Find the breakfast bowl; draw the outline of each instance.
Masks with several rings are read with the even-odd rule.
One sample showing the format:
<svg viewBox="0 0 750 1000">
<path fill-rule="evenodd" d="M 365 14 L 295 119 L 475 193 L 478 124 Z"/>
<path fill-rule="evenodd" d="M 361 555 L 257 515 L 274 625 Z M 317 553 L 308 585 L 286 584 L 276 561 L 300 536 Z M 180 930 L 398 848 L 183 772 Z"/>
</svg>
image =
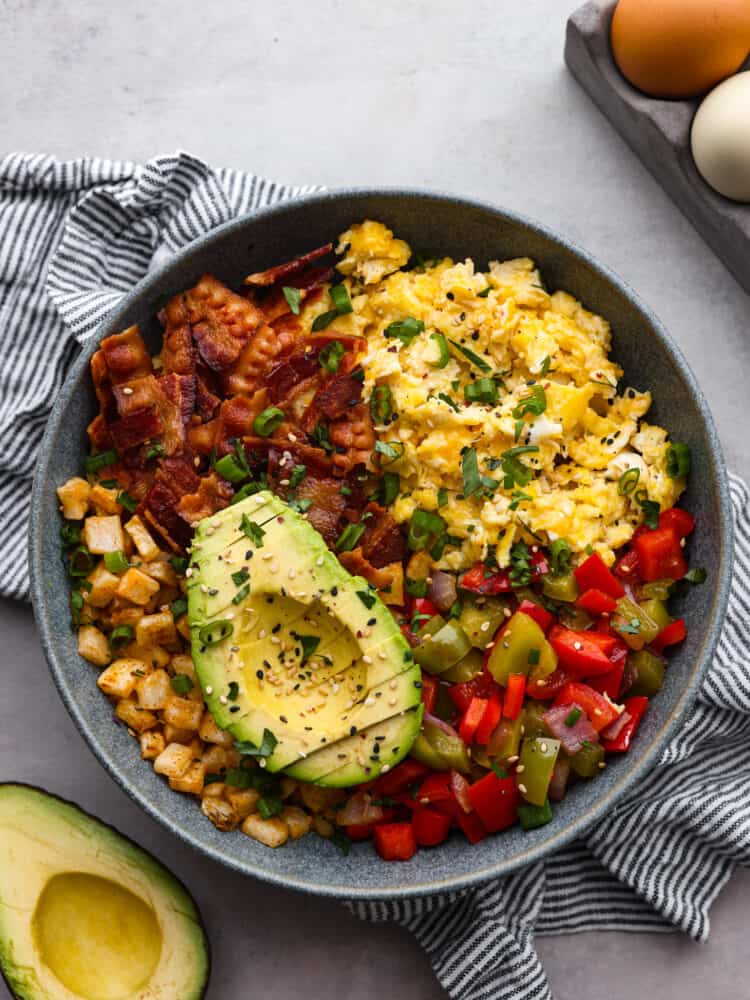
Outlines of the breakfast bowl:
<svg viewBox="0 0 750 1000">
<path fill-rule="evenodd" d="M 388 899 L 455 890 L 486 879 L 502 876 L 553 853 L 613 810 L 623 793 L 637 794 L 638 783 L 658 761 L 661 749 L 686 713 L 712 655 L 726 606 L 731 565 L 731 509 L 721 448 L 707 404 L 684 358 L 657 318 L 621 280 L 579 248 L 539 224 L 493 206 L 446 195 L 396 190 L 321 193 L 230 222 L 175 255 L 125 295 L 78 357 L 55 404 L 39 455 L 32 498 L 30 560 L 35 615 L 52 675 L 66 707 L 91 749 L 119 785 L 149 814 L 196 849 L 239 872 L 294 889 L 341 898 Z M 137 324 L 149 350 L 155 352 L 161 333 L 156 317 L 170 299 L 209 272 L 231 287 L 239 288 L 246 275 L 329 242 L 352 224 L 362 219 L 379 219 L 415 248 L 429 248 L 458 260 L 471 257 L 480 268 L 492 260 L 532 258 L 549 289 L 563 289 L 611 323 L 614 359 L 625 369 L 629 386 L 654 392 L 650 420 L 667 428 L 673 439 L 689 445 L 693 469 L 683 500 L 699 527 L 690 542 L 691 563 L 706 569 L 706 582 L 678 597 L 678 613 L 690 623 L 687 637 L 671 658 L 662 689 L 653 700 L 628 753 L 616 756 L 594 781 L 577 783 L 556 809 L 552 821 L 534 830 L 514 827 L 471 846 L 457 835 L 401 864 L 387 864 L 365 845 L 355 843 L 346 855 L 325 839 L 309 836 L 273 851 L 238 831 L 220 833 L 187 795 L 176 795 L 150 765 L 136 754 L 126 727 L 113 725 L 111 705 L 97 688 L 90 667 L 78 654 L 75 634 L 71 631 L 67 573 L 60 555 L 60 521 L 56 487 L 80 473 L 87 451 L 86 429 L 98 409 L 88 365 L 101 339 Z"/>
</svg>

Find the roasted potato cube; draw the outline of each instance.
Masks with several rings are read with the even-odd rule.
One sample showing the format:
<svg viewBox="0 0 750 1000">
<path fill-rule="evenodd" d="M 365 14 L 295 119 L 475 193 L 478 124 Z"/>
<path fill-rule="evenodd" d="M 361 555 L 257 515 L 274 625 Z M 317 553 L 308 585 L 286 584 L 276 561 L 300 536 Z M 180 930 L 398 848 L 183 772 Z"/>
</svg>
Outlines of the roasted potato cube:
<svg viewBox="0 0 750 1000">
<path fill-rule="evenodd" d="M 151 670 L 150 666 L 139 660 L 133 659 L 121 658 L 110 664 L 99 676 L 97 680 L 98 687 L 107 695 L 118 699 L 128 698 L 135 688 L 139 681 L 147 679 L 145 675 Z"/>
<path fill-rule="evenodd" d="M 267 820 L 262 819 L 258 814 L 250 814 L 242 823 L 242 831 L 249 836 L 268 847 L 275 848 L 281 846 L 287 841 L 289 833 L 285 822 L 278 817 L 273 817 Z"/>
<path fill-rule="evenodd" d="M 156 669 L 144 677 L 138 680 L 135 687 L 138 703 L 141 707 L 151 711 L 156 711 L 164 709 L 168 702 L 172 693 L 170 679 L 166 671 L 162 669 Z"/>
<path fill-rule="evenodd" d="M 158 580 L 162 586 L 166 586 L 176 588 L 178 585 L 177 577 L 174 570 L 170 564 L 162 559 L 158 559 L 144 564 L 142 568 L 154 579 Z"/>
<path fill-rule="evenodd" d="M 154 760 L 162 753 L 166 745 L 163 733 L 159 730 L 152 729 L 144 732 L 139 735 L 139 740 L 141 751 L 141 757 L 145 760 Z"/>
<path fill-rule="evenodd" d="M 402 606 L 404 603 L 404 578 L 403 567 L 400 562 L 395 562 L 384 567 L 385 571 L 391 573 L 392 577 L 391 583 L 387 590 L 380 591 L 379 595 L 383 602 L 390 606 Z"/>
<path fill-rule="evenodd" d="M 235 829 L 239 821 L 239 817 L 236 814 L 231 804 L 223 799 L 208 797 L 204 797 L 201 803 L 201 808 L 203 812 L 219 830 L 228 831 Z"/>
<path fill-rule="evenodd" d="M 311 812 L 316 813 L 322 812 L 327 808 L 335 805 L 342 801 L 346 796 L 346 792 L 339 789 L 331 788 L 324 788 L 302 782 L 299 786 L 300 795 L 304 804 Z"/>
<path fill-rule="evenodd" d="M 192 658 L 189 654 L 176 654 L 171 659 L 171 665 L 175 674 L 184 674 L 190 676 L 196 686 L 198 685 L 197 676 Z"/>
<path fill-rule="evenodd" d="M 176 634 L 173 617 L 171 611 L 167 611 L 143 616 L 136 627 L 136 641 L 141 645 L 146 646 L 154 644 L 162 644 L 169 645 L 175 642 Z"/>
<path fill-rule="evenodd" d="M 125 523 L 125 530 L 133 542 L 140 556 L 146 561 L 155 560 L 160 553 L 160 549 L 141 519 L 138 515 L 135 515 Z"/>
<path fill-rule="evenodd" d="M 111 661 L 111 655 L 107 638 L 97 627 L 90 625 L 82 625 L 78 631 L 78 651 L 81 656 L 93 664 L 100 666 L 106 666 Z"/>
<path fill-rule="evenodd" d="M 218 773 L 223 772 L 228 768 L 227 759 L 227 752 L 223 747 L 215 745 L 209 745 L 202 754 L 201 758 L 206 766 L 207 773 Z"/>
<path fill-rule="evenodd" d="M 164 668 L 168 666 L 171 660 L 171 654 L 161 646 L 155 645 L 139 645 L 136 641 L 128 647 L 127 655 L 143 660 L 155 668 Z"/>
<path fill-rule="evenodd" d="M 123 551 L 124 539 L 120 518 L 116 515 L 104 516 L 93 515 L 86 518 L 83 527 L 83 539 L 85 544 L 92 553 L 99 554 L 110 552 Z"/>
<path fill-rule="evenodd" d="M 165 739 L 168 744 L 173 743 L 189 746 L 195 736 L 195 731 L 186 729 L 182 729 L 167 723 L 164 726 L 164 731 Z"/>
<path fill-rule="evenodd" d="M 68 520 L 80 520 L 84 518 L 87 511 L 91 487 L 87 481 L 79 477 L 72 477 L 56 490 L 61 507 L 62 516 Z"/>
<path fill-rule="evenodd" d="M 287 800 L 295 792 L 298 786 L 298 782 L 294 779 L 289 777 L 282 777 L 280 784 L 281 794 L 282 799 Z"/>
<path fill-rule="evenodd" d="M 98 484 L 91 488 L 89 499 L 89 504 L 94 507 L 97 514 L 102 515 L 107 515 L 120 514 L 122 510 L 121 505 L 117 502 L 118 490 L 104 487 Z"/>
<path fill-rule="evenodd" d="M 158 582 L 154 580 L 137 568 L 132 567 L 121 577 L 117 591 L 117 595 L 138 605 L 146 605 L 159 588 Z"/>
<path fill-rule="evenodd" d="M 178 619 L 176 623 L 177 630 L 184 640 L 190 641 L 191 635 L 187 613 Z"/>
<path fill-rule="evenodd" d="M 110 614 L 110 618 L 113 626 L 124 625 L 136 626 L 143 614 L 143 608 L 131 605 L 126 605 L 119 603 L 120 598 L 115 598 L 118 602 L 117 606 L 113 607 Z M 135 648 L 137 644 L 134 641 L 131 645 Z M 135 655 L 134 653 L 128 652 L 128 655 Z"/>
<path fill-rule="evenodd" d="M 288 805 L 284 807 L 280 815 L 282 819 L 287 825 L 290 837 L 294 840 L 299 839 L 309 833 L 312 825 L 312 817 L 300 807 Z"/>
<path fill-rule="evenodd" d="M 257 803 L 260 797 L 260 793 L 256 790 L 251 788 L 245 789 L 240 789 L 229 786 L 225 786 L 225 797 L 233 806 L 240 820 L 257 811 Z"/>
<path fill-rule="evenodd" d="M 334 831 L 334 827 L 332 823 L 319 814 L 312 817 L 312 825 L 318 835 L 327 839 L 333 836 Z"/>
<path fill-rule="evenodd" d="M 175 695 L 171 695 L 163 712 L 163 717 L 166 722 L 179 728 L 195 732 L 199 729 L 203 713 L 203 704 Z"/>
<path fill-rule="evenodd" d="M 216 744 L 222 747 L 229 747 L 233 745 L 234 739 L 231 733 L 221 729 L 216 723 L 209 711 L 207 709 L 203 715 L 200 726 L 199 733 L 201 739 L 208 743 Z"/>
<path fill-rule="evenodd" d="M 207 783 L 204 780 L 204 786 L 200 796 L 204 799 L 207 798 L 223 798 L 225 786 L 223 782 L 215 780 Z M 206 777 L 211 772 L 207 767 L 206 772 Z"/>
<path fill-rule="evenodd" d="M 204 786 L 205 770 L 204 765 L 199 761 L 193 761 L 187 770 L 181 776 L 169 778 L 169 784 L 172 789 L 179 792 L 196 795 L 200 795 Z"/>
<path fill-rule="evenodd" d="M 108 570 L 102 560 L 87 577 L 92 588 L 86 594 L 87 603 L 95 607 L 104 607 L 112 600 L 116 593 L 120 578 Z"/>
<path fill-rule="evenodd" d="M 158 719 L 152 712 L 142 709 L 133 701 L 129 699 L 122 699 L 116 704 L 115 711 L 116 716 L 130 728 L 137 733 L 141 733 L 158 725 Z"/>
<path fill-rule="evenodd" d="M 193 756 L 191 748 L 178 743 L 167 742 L 167 746 L 154 761 L 154 770 L 158 773 L 172 779 L 181 777 L 193 763 Z"/>
</svg>

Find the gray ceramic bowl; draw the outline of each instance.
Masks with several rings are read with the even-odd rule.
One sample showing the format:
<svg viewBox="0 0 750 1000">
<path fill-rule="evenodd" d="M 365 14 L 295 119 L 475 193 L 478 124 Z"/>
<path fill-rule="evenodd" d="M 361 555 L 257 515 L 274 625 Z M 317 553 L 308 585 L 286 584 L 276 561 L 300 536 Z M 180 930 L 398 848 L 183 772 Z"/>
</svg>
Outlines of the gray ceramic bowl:
<svg viewBox="0 0 750 1000">
<path fill-rule="evenodd" d="M 114 311 L 76 361 L 53 410 L 40 455 L 33 496 L 30 550 L 34 605 L 46 655 L 65 705 L 97 757 L 118 783 L 150 814 L 194 847 L 237 870 L 282 885 L 326 895 L 386 899 L 460 887 L 509 872 L 557 850 L 613 808 L 626 789 L 634 790 L 689 704 L 714 648 L 726 603 L 731 560 L 731 515 L 722 453 L 707 405 L 684 359 L 658 320 L 622 281 L 564 239 L 523 218 L 488 205 L 440 195 L 406 191 L 348 191 L 314 196 L 232 222 L 195 243 L 137 285 Z M 537 261 L 548 287 L 566 289 L 612 322 L 615 355 L 635 387 L 654 390 L 653 418 L 691 446 L 695 470 L 684 502 L 700 523 L 691 545 L 693 564 L 707 567 L 709 583 L 693 589 L 681 610 L 690 622 L 689 638 L 672 659 L 664 689 L 654 701 L 630 752 L 613 762 L 594 782 L 579 784 L 556 810 L 552 823 L 530 834 L 514 829 L 471 847 L 459 834 L 438 848 L 422 851 L 406 864 L 384 864 L 369 845 L 356 845 L 346 859 L 332 844 L 312 836 L 273 852 L 240 833 L 220 833 L 204 818 L 193 799 L 176 794 L 140 759 L 131 736 L 113 722 L 111 704 L 96 688 L 94 670 L 77 656 L 75 638 L 69 629 L 68 584 L 60 557 L 55 486 L 81 470 L 86 447 L 85 427 L 96 410 L 87 364 L 99 338 L 137 322 L 152 348 L 158 343 L 157 311 L 170 297 L 210 271 L 232 285 L 245 275 L 334 239 L 353 222 L 367 217 L 384 221 L 415 248 L 439 250 L 459 259 L 469 255 L 482 267 L 490 259 L 529 256 Z"/>
</svg>

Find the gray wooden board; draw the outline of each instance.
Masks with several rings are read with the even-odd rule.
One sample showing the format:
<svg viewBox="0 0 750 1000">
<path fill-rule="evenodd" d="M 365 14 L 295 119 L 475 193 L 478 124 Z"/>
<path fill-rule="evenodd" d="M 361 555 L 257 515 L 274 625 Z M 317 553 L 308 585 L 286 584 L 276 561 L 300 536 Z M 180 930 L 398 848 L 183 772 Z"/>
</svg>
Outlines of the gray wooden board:
<svg viewBox="0 0 750 1000">
<path fill-rule="evenodd" d="M 609 32 L 614 3 L 604 4 L 589 2 L 576 11 L 567 22 L 565 57 L 569 70 L 698 231 L 744 288 L 750 293 L 750 206 L 732 202 L 713 191 L 703 180 L 695 167 L 690 148 L 690 126 L 700 100 L 662 100 L 649 97 L 634 89 L 620 73 L 612 57 L 609 40 Z"/>
</svg>

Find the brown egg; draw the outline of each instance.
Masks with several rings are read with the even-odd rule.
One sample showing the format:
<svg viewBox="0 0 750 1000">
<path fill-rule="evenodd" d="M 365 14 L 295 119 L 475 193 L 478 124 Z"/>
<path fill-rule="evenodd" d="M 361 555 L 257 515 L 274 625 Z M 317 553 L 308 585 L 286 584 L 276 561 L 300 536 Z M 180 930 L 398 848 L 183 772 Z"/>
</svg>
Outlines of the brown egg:
<svg viewBox="0 0 750 1000">
<path fill-rule="evenodd" d="M 750 0 L 619 0 L 612 20 L 611 41 L 615 60 L 623 75 L 637 88 L 652 96 L 675 98 L 691 97 L 703 93 L 738 70 L 750 51 Z"/>
</svg>

